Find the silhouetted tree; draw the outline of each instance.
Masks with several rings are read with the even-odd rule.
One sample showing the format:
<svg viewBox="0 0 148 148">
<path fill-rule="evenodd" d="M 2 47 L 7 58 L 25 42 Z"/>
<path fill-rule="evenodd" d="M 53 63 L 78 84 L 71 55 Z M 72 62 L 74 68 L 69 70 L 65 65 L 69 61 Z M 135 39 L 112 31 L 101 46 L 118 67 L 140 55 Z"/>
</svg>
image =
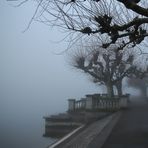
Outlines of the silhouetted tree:
<svg viewBox="0 0 148 148">
<path fill-rule="evenodd" d="M 148 78 L 148 56 L 147 54 L 145 55 L 141 55 L 140 60 L 141 58 L 140 62 L 138 59 L 138 68 L 134 74 L 135 75 L 133 75 L 129 78 L 127 82 L 128 82 L 128 85 L 134 88 L 136 88 L 140 90 L 141 94 L 141 96 L 142 96 L 146 97 L 147 95 Z"/>
<path fill-rule="evenodd" d="M 108 95 L 110 96 L 114 96 L 113 86 L 115 86 L 117 88 L 118 94 L 120 97 L 122 94 L 122 80 L 126 77 L 130 75 L 135 72 L 136 68 L 137 67 L 133 65 L 133 62 L 134 58 L 132 54 L 128 54 L 128 52 L 118 51 L 117 48 L 113 47 L 115 48 L 110 48 L 107 50 L 102 49 L 86 50 L 77 50 L 79 51 L 73 53 L 72 56 L 72 66 L 83 71 L 85 73 L 89 75 L 93 78 L 93 82 L 100 84 L 102 84 L 106 86 Z"/>
<path fill-rule="evenodd" d="M 139 94 L 143 97 L 147 97 L 147 92 L 148 78 L 142 78 L 144 79 L 136 78 L 129 78 L 131 79 L 127 79 L 129 80 L 127 81 L 129 86 L 135 88 L 139 89 L 141 94 Z"/>
<path fill-rule="evenodd" d="M 118 48 L 118 50 L 121 50 L 128 46 L 133 47 L 139 44 L 141 44 L 148 35 L 148 28 L 147 30 L 148 22 L 148 10 L 147 8 L 148 4 L 148 0 L 35 0 L 38 4 L 35 12 L 29 24 L 30 25 L 33 20 L 39 21 L 48 25 L 56 26 L 60 27 L 65 30 L 66 29 L 71 34 L 72 32 L 73 40 L 78 40 L 75 36 L 79 36 L 78 32 L 88 37 L 97 36 L 102 42 L 102 38 L 106 37 L 109 39 L 103 41 L 101 44 L 103 48 L 106 48 L 112 44 L 119 43 L 117 42 L 122 42 Z M 26 2 L 30 0 L 23 0 L 20 5 Z"/>
</svg>

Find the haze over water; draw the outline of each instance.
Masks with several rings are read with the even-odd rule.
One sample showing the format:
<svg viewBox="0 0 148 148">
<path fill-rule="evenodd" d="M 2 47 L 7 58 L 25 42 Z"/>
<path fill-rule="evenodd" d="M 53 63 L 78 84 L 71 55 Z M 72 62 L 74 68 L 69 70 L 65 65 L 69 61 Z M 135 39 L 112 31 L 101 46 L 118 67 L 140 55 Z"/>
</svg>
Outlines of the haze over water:
<svg viewBox="0 0 148 148">
<path fill-rule="evenodd" d="M 65 61 L 63 54 L 58 56 L 53 53 L 65 50 L 67 45 L 63 42 L 56 44 L 50 41 L 56 41 L 64 38 L 57 28 L 56 29 L 52 29 L 40 23 L 33 23 L 27 31 L 23 33 L 22 32 L 27 26 L 33 14 L 34 10 L 33 5 L 27 4 L 18 8 L 10 6 L 6 1 L 0 2 L 0 42 L 0 148 L 43 148 L 49 145 L 53 139 L 41 137 L 44 133 L 44 121 L 43 116 L 64 112 L 67 110 L 67 98 L 83 97 L 86 93 L 94 93 L 98 91 L 95 85 L 89 82 L 87 77 L 83 77 L 83 75 L 72 70 Z"/>
<path fill-rule="evenodd" d="M 77 98 L 84 97 L 85 94 L 102 92 L 103 94 L 104 89 L 101 89 L 97 86 L 91 83 L 86 76 L 71 69 L 65 61 L 66 61 L 63 55 L 57 55 L 52 53 L 63 51 L 67 46 L 64 41 L 56 44 L 50 41 L 56 41 L 64 38 L 57 28 L 56 29 L 52 29 L 40 23 L 33 23 L 25 33 L 21 33 L 27 26 L 34 12 L 34 7 L 29 3 L 17 8 L 10 6 L 8 2 L 2 1 L 0 4 L 0 19 L 1 17 L 0 26 L 0 148 L 43 148 L 48 146 L 54 139 L 41 137 L 44 133 L 44 121 L 43 116 L 64 112 L 67 110 L 67 98 Z"/>
</svg>

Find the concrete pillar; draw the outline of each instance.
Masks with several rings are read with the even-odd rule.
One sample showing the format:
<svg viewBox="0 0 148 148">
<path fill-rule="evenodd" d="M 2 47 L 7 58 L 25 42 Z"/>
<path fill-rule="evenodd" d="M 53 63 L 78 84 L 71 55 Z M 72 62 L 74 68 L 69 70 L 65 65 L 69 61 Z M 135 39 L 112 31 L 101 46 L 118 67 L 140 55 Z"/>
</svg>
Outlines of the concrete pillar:
<svg viewBox="0 0 148 148">
<path fill-rule="evenodd" d="M 84 110 L 86 107 L 86 98 L 81 98 L 81 106 Z"/>
<path fill-rule="evenodd" d="M 75 101 L 77 100 L 73 99 L 68 99 L 68 111 L 74 111 L 75 109 Z"/>
<path fill-rule="evenodd" d="M 119 101 L 120 108 L 127 108 L 128 104 L 128 97 L 126 96 L 122 96 Z"/>
<path fill-rule="evenodd" d="M 90 109 L 88 110 L 93 109 L 93 100 L 92 95 L 86 95 L 86 109 Z"/>
</svg>

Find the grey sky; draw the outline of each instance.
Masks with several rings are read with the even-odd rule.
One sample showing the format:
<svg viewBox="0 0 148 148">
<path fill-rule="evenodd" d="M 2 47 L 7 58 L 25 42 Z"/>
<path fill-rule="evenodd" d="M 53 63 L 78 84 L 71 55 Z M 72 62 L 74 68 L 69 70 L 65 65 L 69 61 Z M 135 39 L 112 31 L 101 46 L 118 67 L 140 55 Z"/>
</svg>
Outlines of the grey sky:
<svg viewBox="0 0 148 148">
<path fill-rule="evenodd" d="M 14 115 L 24 115 L 32 113 L 32 115 L 37 114 L 43 115 L 45 114 L 63 111 L 67 109 L 67 99 L 70 97 L 80 97 L 88 93 L 95 92 L 99 89 L 95 85 L 88 81 L 88 78 L 84 76 L 80 73 L 76 72 L 70 68 L 65 59 L 63 55 L 56 56 L 53 52 L 59 52 L 65 49 L 67 45 L 66 46 L 66 42 L 54 43 L 50 41 L 56 41 L 64 38 L 57 28 L 54 29 L 44 25 L 44 24 L 33 22 L 29 29 L 25 33 L 21 33 L 27 26 L 32 15 L 33 15 L 34 9 L 33 5 L 27 4 L 21 7 L 17 8 L 8 5 L 8 2 L 2 1 L 0 4 L 0 19 L 1 17 L 0 26 L 0 67 L 1 71 L 0 76 L 0 108 L 2 116 L 5 114 L 9 116 Z"/>
<path fill-rule="evenodd" d="M 45 114 L 59 112 L 63 111 L 67 109 L 67 99 L 72 97 L 82 97 L 86 94 L 91 93 L 95 93 L 100 89 L 90 82 L 89 83 L 88 77 L 76 71 L 72 70 L 66 61 L 66 60 L 63 54 L 58 56 L 52 53 L 55 52 L 59 52 L 64 50 L 67 46 L 66 42 L 54 43 L 52 41 L 59 41 L 64 37 L 62 33 L 56 28 L 51 28 L 41 23 L 33 22 L 29 29 L 25 33 L 21 33 L 27 26 L 34 12 L 34 4 L 29 3 L 17 8 L 11 6 L 9 5 L 14 3 L 9 3 L 3 0 L 0 4 L 0 19 L 1 17 L 0 26 L 0 67 L 1 71 L 0 76 L 0 106 L 1 114 L 8 114 L 9 117 L 11 114 L 18 115 L 35 114 L 41 116 Z"/>
<path fill-rule="evenodd" d="M 64 55 L 60 55 L 58 56 L 52 53 L 62 51 L 67 48 L 66 42 L 61 42 L 56 44 L 52 41 L 59 41 L 65 36 L 56 28 L 50 28 L 41 23 L 33 22 L 29 29 L 25 33 L 21 33 L 27 26 L 33 14 L 35 6 L 29 3 L 17 8 L 10 6 L 8 2 L 4 0 L 0 1 L 0 141 L 0 146 L 6 148 L 10 146 L 16 148 L 22 147 L 35 148 L 42 148 L 44 144 L 49 143 L 49 138 L 47 141 L 41 137 L 44 129 L 43 118 L 44 115 L 52 114 L 66 111 L 67 107 L 67 98 L 78 98 L 82 97 L 86 94 L 99 92 L 101 89 L 89 81 L 88 77 L 72 69 L 67 63 Z M 1 141 L 5 143 L 5 147 L 1 145 Z M 36 142 L 37 146 L 34 145 Z"/>
</svg>

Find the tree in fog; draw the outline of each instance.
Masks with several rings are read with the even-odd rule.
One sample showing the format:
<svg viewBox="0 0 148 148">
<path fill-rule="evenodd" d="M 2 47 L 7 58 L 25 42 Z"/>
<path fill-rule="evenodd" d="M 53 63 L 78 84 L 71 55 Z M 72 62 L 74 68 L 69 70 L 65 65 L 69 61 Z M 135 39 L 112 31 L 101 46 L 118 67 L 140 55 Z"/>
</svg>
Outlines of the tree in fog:
<svg viewBox="0 0 148 148">
<path fill-rule="evenodd" d="M 29 24 L 30 25 L 33 20 L 38 21 L 44 23 L 48 25 L 61 27 L 65 31 L 67 30 L 71 39 L 70 41 L 75 43 L 78 39 L 83 37 L 88 39 L 93 36 L 97 36 L 100 41 L 102 48 L 106 48 L 112 44 L 121 43 L 117 50 L 121 50 L 128 46 L 129 47 L 134 47 L 139 44 L 144 46 L 146 42 L 144 40 L 148 35 L 148 10 L 147 8 L 148 4 L 148 0 L 35 0 L 38 4 L 35 12 Z M 30 0 L 23 0 L 19 5 L 23 4 Z M 102 41 L 102 37 L 106 37 L 108 39 Z"/>
<path fill-rule="evenodd" d="M 148 82 L 148 78 L 142 78 L 144 79 L 136 78 L 129 78 L 131 79 L 127 79 L 129 80 L 127 81 L 129 86 L 140 90 L 140 94 L 141 96 L 146 97 L 147 95 L 147 90 Z"/>
<path fill-rule="evenodd" d="M 148 78 L 148 56 L 146 53 L 145 55 L 141 55 L 137 61 L 138 65 L 137 64 L 138 69 L 137 70 L 132 77 L 129 78 L 127 82 L 130 87 L 136 88 L 140 90 L 141 94 L 141 96 L 142 96 L 146 97 L 147 95 Z"/>
<path fill-rule="evenodd" d="M 130 75 L 136 71 L 136 67 L 133 64 L 133 62 L 134 58 L 132 54 L 128 54 L 128 52 L 118 51 L 115 46 L 111 49 L 110 47 L 108 50 L 101 49 L 99 48 L 89 50 L 83 49 L 85 50 L 80 49 L 76 51 L 71 54 L 72 58 L 71 59 L 72 63 L 71 63 L 74 68 L 79 69 L 86 74 L 91 76 L 93 80 L 93 82 L 106 86 L 108 95 L 110 96 L 114 96 L 114 92 L 113 87 L 114 85 L 117 89 L 118 95 L 121 96 L 122 94 L 122 80 L 126 77 Z"/>
</svg>

